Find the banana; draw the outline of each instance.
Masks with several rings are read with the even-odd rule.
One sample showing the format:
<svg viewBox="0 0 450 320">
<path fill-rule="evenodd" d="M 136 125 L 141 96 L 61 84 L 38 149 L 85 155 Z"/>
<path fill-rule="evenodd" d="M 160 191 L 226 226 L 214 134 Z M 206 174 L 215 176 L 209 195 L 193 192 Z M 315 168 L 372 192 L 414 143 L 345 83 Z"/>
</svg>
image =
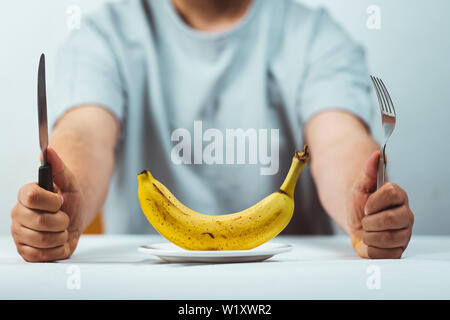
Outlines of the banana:
<svg viewBox="0 0 450 320">
<path fill-rule="evenodd" d="M 149 171 L 144 170 L 137 177 L 139 185 L 138 196 L 141 207 L 147 219 L 160 234 L 179 247 L 190 250 L 245 250 L 254 248 L 270 240 L 280 233 L 288 224 L 292 217 L 294 209 L 294 201 L 293 196 L 296 183 L 300 174 L 309 160 L 308 146 L 301 152 L 295 152 L 290 169 L 280 189 L 246 210 L 230 214 L 218 215 L 207 215 L 196 212 L 183 205 L 164 185 L 153 177 Z"/>
</svg>

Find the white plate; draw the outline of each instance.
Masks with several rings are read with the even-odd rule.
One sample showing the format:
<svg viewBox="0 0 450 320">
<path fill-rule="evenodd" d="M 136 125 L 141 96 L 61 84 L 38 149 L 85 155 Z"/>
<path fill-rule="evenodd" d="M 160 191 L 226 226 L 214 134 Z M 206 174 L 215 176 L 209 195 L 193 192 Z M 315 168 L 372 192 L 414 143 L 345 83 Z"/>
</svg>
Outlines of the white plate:
<svg viewBox="0 0 450 320">
<path fill-rule="evenodd" d="M 289 251 L 293 248 L 291 245 L 268 242 L 250 250 L 238 250 L 216 251 L 196 251 L 183 249 L 171 243 L 160 243 L 142 246 L 138 248 L 139 252 L 150 254 L 158 257 L 163 260 L 170 262 L 177 262 L 216 263 L 249 262 L 263 261 L 277 254 Z"/>
</svg>

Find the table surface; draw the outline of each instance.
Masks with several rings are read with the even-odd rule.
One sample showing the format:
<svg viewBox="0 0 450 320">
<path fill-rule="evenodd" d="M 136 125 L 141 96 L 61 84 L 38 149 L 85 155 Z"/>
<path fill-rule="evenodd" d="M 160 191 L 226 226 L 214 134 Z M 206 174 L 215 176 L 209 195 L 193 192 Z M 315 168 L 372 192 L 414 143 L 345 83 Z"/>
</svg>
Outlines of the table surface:
<svg viewBox="0 0 450 320">
<path fill-rule="evenodd" d="M 356 256 L 346 236 L 308 237 L 277 237 L 273 242 L 290 244 L 294 247 L 292 251 L 275 256 L 263 262 L 216 264 L 167 263 L 156 257 L 136 251 L 140 245 L 166 241 L 158 235 L 128 236 L 83 236 L 75 253 L 71 259 L 54 263 L 27 263 L 20 258 L 10 237 L 0 238 L 0 299 L 235 299 L 450 299 L 450 237 L 434 236 L 413 236 L 409 247 L 401 260 L 365 260 Z"/>
</svg>

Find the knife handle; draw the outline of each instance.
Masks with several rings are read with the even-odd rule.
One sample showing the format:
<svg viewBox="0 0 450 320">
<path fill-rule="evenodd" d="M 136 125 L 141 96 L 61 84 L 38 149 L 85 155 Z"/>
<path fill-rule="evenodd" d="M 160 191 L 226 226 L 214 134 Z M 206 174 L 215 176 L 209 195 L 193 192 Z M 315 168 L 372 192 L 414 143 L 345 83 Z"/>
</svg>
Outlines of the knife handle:
<svg viewBox="0 0 450 320">
<path fill-rule="evenodd" d="M 38 183 L 40 187 L 48 191 L 54 192 L 53 186 L 52 171 L 52 169 L 50 165 L 46 165 L 44 166 L 40 166 L 39 168 Z"/>
</svg>

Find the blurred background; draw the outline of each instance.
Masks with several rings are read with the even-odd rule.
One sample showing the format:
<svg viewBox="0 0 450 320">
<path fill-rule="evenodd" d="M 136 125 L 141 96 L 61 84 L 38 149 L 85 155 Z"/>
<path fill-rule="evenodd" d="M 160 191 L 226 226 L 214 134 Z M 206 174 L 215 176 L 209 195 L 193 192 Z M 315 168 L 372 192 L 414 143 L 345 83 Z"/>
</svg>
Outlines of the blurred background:
<svg viewBox="0 0 450 320">
<path fill-rule="evenodd" d="M 370 72 L 384 79 L 394 101 L 398 118 L 397 126 L 388 146 L 389 168 L 390 179 L 405 188 L 409 194 L 410 204 L 416 216 L 414 234 L 450 234 L 450 161 L 450 94 L 447 86 L 450 82 L 450 1 L 446 0 L 297 0 L 312 6 L 324 6 L 367 50 Z M 81 9 L 81 18 L 106 0 L 15 0 L 0 2 L 0 37 L 2 44 L 0 55 L 0 92 L 1 96 L 0 119 L 0 236 L 9 234 L 10 222 L 10 211 L 16 201 L 17 191 L 22 184 L 37 180 L 37 169 L 39 165 L 39 150 L 36 103 L 37 70 L 39 55 L 44 51 L 47 56 L 47 88 L 50 96 L 54 80 L 54 62 L 56 50 L 69 31 L 68 22 L 75 6 Z M 380 141 L 381 135 L 381 117 L 375 117 L 372 126 L 373 135 Z M 380 11 L 380 24 L 374 23 L 374 4 Z"/>
</svg>

